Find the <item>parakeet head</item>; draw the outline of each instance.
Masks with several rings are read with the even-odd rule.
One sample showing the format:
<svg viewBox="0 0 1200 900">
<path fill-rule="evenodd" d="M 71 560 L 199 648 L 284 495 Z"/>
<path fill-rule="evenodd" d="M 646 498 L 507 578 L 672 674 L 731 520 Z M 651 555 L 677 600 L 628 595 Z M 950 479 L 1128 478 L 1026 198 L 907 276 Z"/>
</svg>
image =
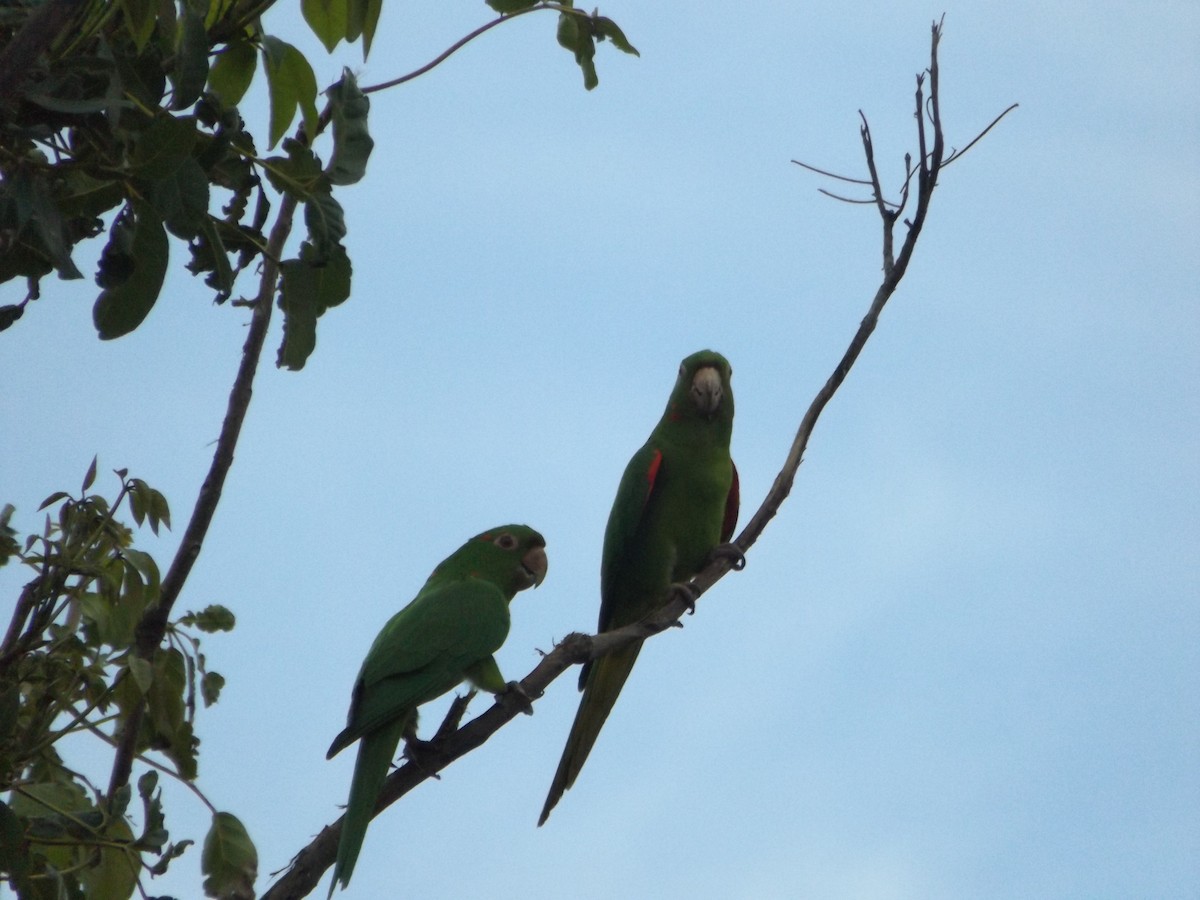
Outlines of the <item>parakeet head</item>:
<svg viewBox="0 0 1200 900">
<path fill-rule="evenodd" d="M 510 524 L 490 529 L 472 538 L 461 551 L 469 560 L 472 573 L 493 581 L 511 593 L 540 585 L 546 576 L 548 565 L 544 538 L 539 532 L 525 525 Z"/>
<path fill-rule="evenodd" d="M 719 416 L 731 420 L 733 416 L 733 397 L 731 387 L 731 365 L 721 354 L 710 350 L 702 350 L 687 357 L 681 362 L 677 381 L 670 400 L 669 409 L 672 418 L 677 420 L 695 418 L 710 420 Z"/>
</svg>

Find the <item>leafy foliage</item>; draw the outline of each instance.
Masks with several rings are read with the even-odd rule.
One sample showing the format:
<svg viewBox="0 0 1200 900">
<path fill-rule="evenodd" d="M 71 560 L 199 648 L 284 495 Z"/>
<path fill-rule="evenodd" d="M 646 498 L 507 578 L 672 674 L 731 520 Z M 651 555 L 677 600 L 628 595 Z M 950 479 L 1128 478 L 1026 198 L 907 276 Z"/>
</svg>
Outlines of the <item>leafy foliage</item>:
<svg viewBox="0 0 1200 900">
<path fill-rule="evenodd" d="M 17 325 L 51 273 L 62 279 L 83 279 L 73 254 L 82 241 L 104 239 L 94 277 L 99 291 L 91 316 L 100 339 L 116 339 L 140 327 L 156 306 L 174 257 L 211 289 L 218 305 L 233 297 L 246 270 L 264 273 L 252 299 L 229 304 L 256 306 L 251 328 L 268 321 L 275 300 L 285 316 L 278 366 L 301 369 L 315 348 L 317 320 L 350 297 L 353 269 L 344 245 L 347 220 L 333 190 L 363 180 L 374 145 L 368 126 L 370 99 L 347 68 L 328 90 L 321 110 L 314 68 L 296 47 L 264 31 L 259 18 L 276 0 L 22 0 L 0 6 L 0 282 L 25 279 L 25 300 L 0 307 L 0 333 Z M 170 838 L 158 782 L 160 771 L 189 785 L 213 813 L 200 858 L 208 896 L 253 897 L 257 851 L 238 817 L 209 805 L 195 784 L 199 771 L 197 709 L 218 702 L 225 678 L 208 668 L 199 636 L 233 629 L 234 614 L 218 604 L 168 620 L 187 571 L 172 565 L 166 587 L 154 557 L 134 545 L 134 528 L 172 526 L 167 499 L 145 482 L 118 469 L 119 490 L 112 500 L 91 491 L 98 471 L 94 458 L 77 496 L 61 490 L 45 498 L 45 527 L 23 539 L 10 525 L 13 508 L 0 507 L 0 565 L 15 563 L 32 571 L 0 643 L 0 868 L 19 898 L 146 896 L 145 878 L 160 875 L 195 842 Z M 383 0 L 300 0 L 304 18 L 327 49 L 361 39 L 364 58 L 372 47 Z M 605 40 L 636 54 L 612 21 L 578 11 L 568 2 L 490 0 L 505 17 L 538 10 L 554 11 L 573 28 L 565 45 L 580 62 L 588 89 L 595 87 L 594 42 Z M 68 762 L 66 747 L 89 735 L 115 747 L 111 784 L 102 790 Z M 238 108 L 257 74 L 265 80 L 269 107 L 257 142 Z M 294 208 L 302 204 L 306 234 L 294 259 L 281 259 Z M 132 808 L 131 759 L 144 766 Z M 260 157 L 259 145 L 279 151 Z"/>
<path fill-rule="evenodd" d="M 293 46 L 262 31 L 256 20 L 239 21 L 236 4 L 223 0 L 178 0 L 165 6 L 143 0 L 125 0 L 112 6 L 93 0 L 37 54 L 33 54 L 0 96 L 0 282 L 23 277 L 29 288 L 24 302 L 0 308 L 0 330 L 18 322 L 29 300 L 41 297 L 41 280 L 53 271 L 66 280 L 84 277 L 71 258 L 76 243 L 108 233 L 95 278 L 101 290 L 92 314 L 100 338 L 114 339 L 135 330 L 156 306 L 169 267 L 172 237 L 186 246 L 189 271 L 204 277 L 219 304 L 233 295 L 239 275 L 254 265 L 266 246 L 263 230 L 271 205 L 262 176 L 266 166 L 237 108 L 261 63 L 270 99 L 268 146 L 276 145 L 300 112 L 306 142 L 315 138 L 319 124 L 316 78 L 306 58 Z M 12 56 L 22 30 L 36 26 L 34 6 L 0 21 L 0 40 L 13 39 L 0 55 Z M 361 177 L 370 145 L 360 140 L 358 153 L 351 155 Z M 366 132 L 364 106 L 356 130 Z"/>
<path fill-rule="evenodd" d="M 331 189 L 361 180 L 373 145 L 366 126 L 370 103 L 348 70 L 328 91 L 325 111 L 317 110 L 318 86 L 312 66 L 295 46 L 262 30 L 259 16 L 274 0 L 245 5 L 227 0 L 86 0 L 82 3 L 49 0 L 43 6 L 19 5 L 0 14 L 0 282 L 24 278 L 28 290 L 22 303 L 0 306 L 0 332 L 13 326 L 41 293 L 42 279 L 53 272 L 63 279 L 84 278 L 72 258 L 78 242 L 108 234 L 95 276 L 100 292 L 92 311 L 99 338 L 116 339 L 138 328 L 155 308 L 170 266 L 172 238 L 186 246 L 188 271 L 202 276 L 219 304 L 233 296 L 240 275 L 264 257 L 264 227 L 272 205 L 264 181 L 276 191 L 292 193 L 305 204 L 310 247 L 282 268 L 280 305 L 285 317 L 285 336 L 277 357 L 280 367 L 301 369 L 315 347 L 316 321 L 325 310 L 349 296 L 352 267 L 341 243 L 346 224 Z M 488 0 L 488 6 L 507 17 L 540 9 L 559 12 L 557 41 L 575 56 L 589 91 L 599 84 L 594 61 L 596 42 L 608 40 L 625 53 L 638 54 L 612 19 L 574 9 L 573 0 Z M 370 50 L 383 0 L 301 0 L 303 17 L 327 49 L 361 38 L 364 58 Z M 238 108 L 258 71 L 265 79 L 270 103 L 265 146 L 282 144 L 286 157 L 261 158 Z M 331 121 L 334 143 L 326 166 L 313 144 Z M 319 288 L 299 290 L 303 274 L 318 277 Z M 302 125 L 290 143 L 285 138 L 299 113 Z"/>
<path fill-rule="evenodd" d="M 157 750 L 168 763 L 163 769 L 188 782 L 197 776 L 196 695 L 205 707 L 216 702 L 224 679 L 207 667 L 198 632 L 229 631 L 234 625 L 233 613 L 219 604 L 187 614 L 168 627 L 166 647 L 147 660 L 136 653 L 137 630 L 143 611 L 156 604 L 162 579 L 153 556 L 134 546 L 134 530 L 117 517 L 123 511 L 155 533 L 171 520 L 165 497 L 142 480 L 117 471 L 120 487 L 114 501 L 90 492 L 98 465 L 92 460 L 77 498 L 62 490 L 47 497 L 41 508 L 48 511 L 43 530 L 20 541 L 8 525 L 11 506 L 1 516 L 6 562 L 16 562 L 31 570 L 0 652 L 0 785 L 10 793 L 0 805 L 0 867 L 23 896 L 130 897 L 144 874 L 162 874 L 192 841 L 170 842 L 153 768 L 139 778 L 141 831 L 135 832 L 128 785 L 106 796 L 64 760 L 59 748 L 64 737 L 87 733 L 109 742 L 128 721 L 137 700 L 146 701 L 135 748 L 139 754 Z M 230 867 L 225 855 L 217 858 L 221 872 Z M 242 872 L 247 872 L 244 847 L 239 857 Z"/>
</svg>

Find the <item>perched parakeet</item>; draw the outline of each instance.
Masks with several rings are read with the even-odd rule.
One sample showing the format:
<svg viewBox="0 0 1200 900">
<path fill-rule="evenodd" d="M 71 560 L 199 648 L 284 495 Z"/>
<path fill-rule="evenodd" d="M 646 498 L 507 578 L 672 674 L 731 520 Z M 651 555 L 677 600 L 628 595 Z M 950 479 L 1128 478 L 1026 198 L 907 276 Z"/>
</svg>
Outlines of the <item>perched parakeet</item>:
<svg viewBox="0 0 1200 900">
<path fill-rule="evenodd" d="M 601 571 L 600 633 L 634 623 L 659 608 L 707 563 L 714 551 L 725 549 L 737 557 L 741 553 L 723 544 L 731 537 L 739 508 L 738 475 L 729 453 L 735 402 L 730 387 L 731 367 L 723 356 L 707 349 L 684 359 L 664 414 L 645 445 L 634 454 L 623 474 L 605 531 Z M 573 785 L 639 654 L 641 641 L 585 664 L 580 676 L 581 702 L 538 823 L 543 824 L 565 791 Z"/>
<path fill-rule="evenodd" d="M 518 591 L 541 584 L 548 568 L 544 537 L 536 531 L 520 524 L 497 527 L 472 538 L 435 569 L 415 598 L 388 621 L 372 644 L 355 683 L 346 728 L 333 740 L 326 757 L 331 758 L 356 740 L 360 742 L 329 895 L 339 883 L 348 885 L 381 788 L 402 736 L 415 734 L 417 707 L 443 694 L 466 679 L 482 689 L 496 694 L 509 689 L 492 655 L 505 641 L 510 625 L 509 603 Z"/>
</svg>

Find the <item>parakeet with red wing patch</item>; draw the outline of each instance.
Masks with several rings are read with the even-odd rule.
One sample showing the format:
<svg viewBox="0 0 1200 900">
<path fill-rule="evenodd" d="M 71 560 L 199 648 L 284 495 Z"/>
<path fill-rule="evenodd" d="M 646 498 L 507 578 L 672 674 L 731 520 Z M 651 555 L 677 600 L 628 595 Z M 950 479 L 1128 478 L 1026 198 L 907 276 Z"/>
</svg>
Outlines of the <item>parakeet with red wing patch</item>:
<svg viewBox="0 0 1200 900">
<path fill-rule="evenodd" d="M 741 552 L 726 544 L 733 532 L 739 507 L 738 475 L 729 452 L 735 401 L 730 386 L 731 366 L 722 355 L 705 349 L 684 359 L 664 414 L 644 446 L 636 452 L 625 469 L 607 524 L 602 555 L 599 632 L 634 623 L 662 606 L 675 590 L 687 590 L 686 583 L 705 566 L 715 551 L 725 551 L 738 558 Z M 542 825 L 565 791 L 573 785 L 641 650 L 641 641 L 585 664 L 580 676 L 581 702 L 539 820 Z"/>
</svg>

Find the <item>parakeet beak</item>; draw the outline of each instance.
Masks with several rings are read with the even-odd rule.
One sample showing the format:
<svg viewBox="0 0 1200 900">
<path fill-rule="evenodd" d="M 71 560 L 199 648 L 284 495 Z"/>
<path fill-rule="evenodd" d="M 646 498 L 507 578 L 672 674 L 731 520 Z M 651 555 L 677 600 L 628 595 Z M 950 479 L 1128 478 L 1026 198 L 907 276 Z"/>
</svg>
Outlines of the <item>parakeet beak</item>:
<svg viewBox="0 0 1200 900">
<path fill-rule="evenodd" d="M 538 546 L 532 548 L 523 556 L 521 561 L 523 570 L 528 577 L 528 583 L 526 587 L 532 586 L 536 588 L 542 583 L 546 575 L 548 567 L 548 560 L 544 547 Z"/>
<path fill-rule="evenodd" d="M 717 410 L 721 403 L 723 395 L 723 389 L 720 375 L 714 366 L 705 366 L 698 369 L 693 376 L 690 394 L 699 411 L 705 415 L 711 415 Z"/>
</svg>

